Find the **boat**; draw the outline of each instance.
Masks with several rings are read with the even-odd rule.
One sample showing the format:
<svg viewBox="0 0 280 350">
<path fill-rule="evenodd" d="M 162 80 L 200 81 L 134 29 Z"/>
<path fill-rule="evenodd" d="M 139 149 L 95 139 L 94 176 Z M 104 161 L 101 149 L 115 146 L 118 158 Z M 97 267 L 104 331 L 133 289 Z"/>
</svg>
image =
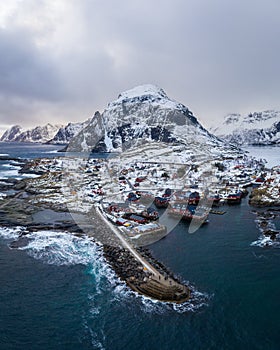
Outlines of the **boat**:
<svg viewBox="0 0 280 350">
<path fill-rule="evenodd" d="M 235 193 L 232 193 L 228 194 L 227 199 L 227 203 L 230 204 L 240 204 L 241 202 L 242 194 L 243 193 L 239 191 Z"/>
<path fill-rule="evenodd" d="M 210 212 L 212 214 L 223 215 L 227 212 L 226 211 L 222 211 L 216 210 L 211 209 Z"/>
<path fill-rule="evenodd" d="M 208 218 L 208 214 L 204 211 L 199 212 L 189 206 L 178 204 L 171 204 L 168 210 L 168 215 L 179 218 L 184 221 L 198 220 L 201 221 L 205 222 Z"/>
<path fill-rule="evenodd" d="M 143 217 L 153 221 L 158 220 L 159 216 L 159 213 L 155 210 L 151 208 L 147 208 L 147 209 L 141 212 L 141 216 L 143 216 Z"/>
<path fill-rule="evenodd" d="M 167 208 L 169 203 L 170 199 L 169 197 L 161 197 L 157 196 L 156 198 L 155 196 L 154 203 L 157 208 Z"/>
<path fill-rule="evenodd" d="M 210 195 L 206 198 L 212 203 L 212 206 L 219 206 L 221 200 L 221 196 L 218 194 L 212 194 L 214 195 Z"/>
<path fill-rule="evenodd" d="M 195 192 L 190 193 L 188 200 L 188 204 L 193 205 L 198 205 L 200 198 L 200 196 L 198 192 L 197 191 L 193 191 Z"/>
</svg>

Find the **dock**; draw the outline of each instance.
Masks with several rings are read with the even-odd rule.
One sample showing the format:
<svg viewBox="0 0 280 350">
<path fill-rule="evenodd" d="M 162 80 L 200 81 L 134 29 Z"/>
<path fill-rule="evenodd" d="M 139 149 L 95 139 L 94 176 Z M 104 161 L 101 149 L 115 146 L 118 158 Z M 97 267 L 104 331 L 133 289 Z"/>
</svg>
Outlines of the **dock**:
<svg viewBox="0 0 280 350">
<path fill-rule="evenodd" d="M 226 211 L 222 211 L 216 210 L 211 209 L 209 213 L 219 215 L 223 215 L 227 212 Z"/>
</svg>

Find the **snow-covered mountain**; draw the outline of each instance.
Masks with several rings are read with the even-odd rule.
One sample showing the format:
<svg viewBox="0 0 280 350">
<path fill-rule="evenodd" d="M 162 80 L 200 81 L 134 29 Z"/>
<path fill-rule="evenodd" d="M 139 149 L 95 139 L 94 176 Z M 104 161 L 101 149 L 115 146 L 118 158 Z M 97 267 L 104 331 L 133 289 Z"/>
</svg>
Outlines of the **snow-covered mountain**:
<svg viewBox="0 0 280 350">
<path fill-rule="evenodd" d="M 161 141 L 165 143 L 191 145 L 198 148 L 202 144 L 208 144 L 208 148 L 220 146 L 224 143 L 204 129 L 188 108 L 181 104 L 169 98 L 163 90 L 153 85 L 143 85 L 124 92 L 119 95 L 117 99 L 109 104 L 102 114 L 97 112 L 90 123 L 70 142 L 68 150 L 75 151 L 123 151 L 138 143 L 139 144 L 148 141 Z"/>
<path fill-rule="evenodd" d="M 17 125 L 12 127 L 5 132 L 2 136 L 0 140 L 0 141 L 7 142 L 29 142 L 44 143 L 52 139 L 62 125 L 55 125 L 47 124 L 43 126 L 38 126 L 32 129 L 27 130 L 23 130 L 22 126 Z"/>
<path fill-rule="evenodd" d="M 19 125 L 15 125 L 10 128 L 11 129 L 6 130 L 2 136 L 1 135 L 0 141 L 11 142 L 15 140 L 23 131 L 22 127 Z"/>
<path fill-rule="evenodd" d="M 269 110 L 267 111 L 251 113 L 243 116 L 239 114 L 230 114 L 225 117 L 223 123 L 217 127 L 216 126 L 209 128 L 214 134 L 228 142 L 238 145 L 267 145 L 280 144 L 280 111 Z"/>
<path fill-rule="evenodd" d="M 46 143 L 55 144 L 67 144 L 74 137 L 91 122 L 91 118 L 83 122 L 77 123 L 68 123 L 67 125 L 60 128 L 51 140 L 50 140 Z"/>
</svg>

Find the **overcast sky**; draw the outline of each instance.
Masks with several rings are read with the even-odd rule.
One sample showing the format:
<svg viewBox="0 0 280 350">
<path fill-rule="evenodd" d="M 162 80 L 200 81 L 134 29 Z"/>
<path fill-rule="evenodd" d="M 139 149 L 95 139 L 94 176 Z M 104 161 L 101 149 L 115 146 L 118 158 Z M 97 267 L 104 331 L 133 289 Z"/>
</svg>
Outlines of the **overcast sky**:
<svg viewBox="0 0 280 350">
<path fill-rule="evenodd" d="M 96 110 L 102 111 L 110 100 L 116 99 L 120 92 L 144 83 L 153 83 L 163 88 L 170 97 L 188 106 L 205 126 L 215 120 L 219 122 L 227 113 L 234 112 L 244 113 L 269 109 L 280 109 L 280 0 L 168 0 L 8 0 L 0 4 L 0 132 L 9 125 L 20 124 L 26 127 L 48 123 L 66 123 L 70 121 L 82 121 L 93 115 Z"/>
</svg>

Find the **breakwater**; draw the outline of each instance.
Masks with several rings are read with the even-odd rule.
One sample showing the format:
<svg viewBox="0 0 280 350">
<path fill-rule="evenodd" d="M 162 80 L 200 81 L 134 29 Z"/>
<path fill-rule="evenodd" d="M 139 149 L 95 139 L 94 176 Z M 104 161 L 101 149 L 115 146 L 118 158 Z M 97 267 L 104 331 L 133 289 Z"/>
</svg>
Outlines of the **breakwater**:
<svg viewBox="0 0 280 350">
<path fill-rule="evenodd" d="M 143 267 L 142 263 L 133 256 L 127 249 L 123 248 L 108 246 L 104 245 L 104 254 L 106 259 L 116 272 L 119 277 L 126 282 L 127 285 L 133 290 L 139 293 L 157 300 L 168 302 L 182 303 L 186 301 L 190 298 L 190 289 L 168 274 L 168 270 L 162 264 L 158 262 L 150 255 L 148 263 L 152 263 L 156 266 L 154 272 L 149 271 L 147 268 Z M 161 266 L 161 270 L 157 269 L 159 266 Z M 164 271 L 164 274 L 160 273 Z"/>
</svg>

